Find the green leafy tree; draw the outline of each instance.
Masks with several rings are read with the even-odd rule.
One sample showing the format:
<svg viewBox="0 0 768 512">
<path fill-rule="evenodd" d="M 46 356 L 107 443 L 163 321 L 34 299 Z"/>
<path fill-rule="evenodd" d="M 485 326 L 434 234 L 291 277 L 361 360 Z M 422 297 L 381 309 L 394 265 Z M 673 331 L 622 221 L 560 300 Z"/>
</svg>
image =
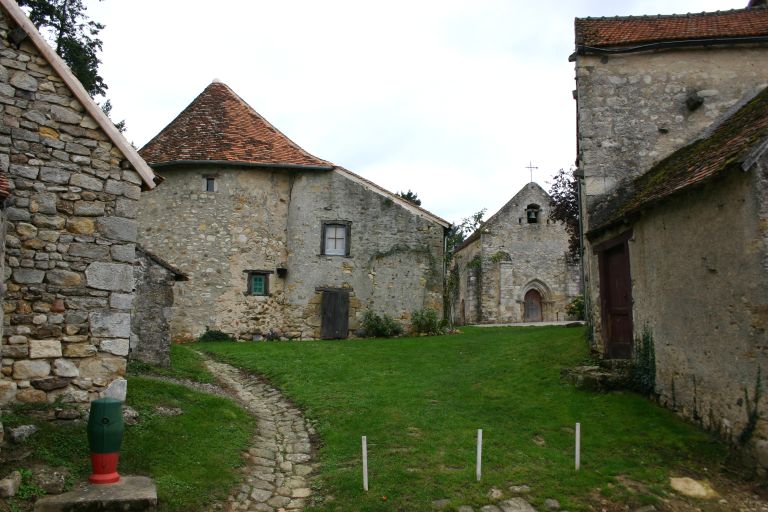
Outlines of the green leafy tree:
<svg viewBox="0 0 768 512">
<path fill-rule="evenodd" d="M 398 192 L 397 195 L 409 202 L 417 206 L 421 206 L 422 203 L 420 199 L 418 198 L 417 193 L 413 192 L 410 189 L 406 192 Z"/>
<path fill-rule="evenodd" d="M 64 61 L 92 97 L 104 96 L 108 87 L 99 73 L 100 60 L 98 55 L 102 48 L 102 42 L 98 35 L 105 26 L 88 18 L 83 0 L 17 0 L 19 5 L 25 9 L 32 22 Z M 103 111 L 109 116 L 112 106 L 108 99 L 101 106 Z M 120 132 L 125 131 L 125 120 L 114 124 Z"/>
<path fill-rule="evenodd" d="M 571 259 L 578 262 L 580 244 L 579 219 L 578 182 L 572 171 L 567 171 L 560 169 L 554 178 L 549 193 L 552 199 L 550 214 L 550 219 L 564 223 L 568 236 L 568 252 Z"/>
<path fill-rule="evenodd" d="M 481 227 L 486 210 L 484 208 L 468 217 L 463 218 L 460 222 L 453 224 L 449 229 L 447 235 L 447 246 L 445 254 L 445 269 L 447 269 L 447 273 L 444 285 L 443 301 L 444 307 L 444 319 L 450 319 L 452 305 L 458 292 L 459 278 L 458 265 L 454 265 L 454 258 L 456 250 L 466 239 L 469 235 Z"/>
</svg>

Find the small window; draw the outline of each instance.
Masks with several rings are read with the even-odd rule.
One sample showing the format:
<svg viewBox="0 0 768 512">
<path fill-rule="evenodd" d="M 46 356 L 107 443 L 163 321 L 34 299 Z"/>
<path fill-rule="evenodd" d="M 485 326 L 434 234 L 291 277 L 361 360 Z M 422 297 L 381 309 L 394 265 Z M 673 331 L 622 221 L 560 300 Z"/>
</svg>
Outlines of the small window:
<svg viewBox="0 0 768 512">
<path fill-rule="evenodd" d="M 269 295 L 269 272 L 263 271 L 247 271 L 247 294 L 249 295 L 264 296 Z"/>
<path fill-rule="evenodd" d="M 528 223 L 538 223 L 539 221 L 540 210 L 540 206 L 535 204 L 530 204 L 526 209 L 526 218 Z"/>
<path fill-rule="evenodd" d="M 323 229 L 321 247 L 321 254 L 326 255 L 335 255 L 348 256 L 350 253 L 350 243 L 351 223 L 344 221 L 336 221 L 332 222 L 323 223 Z"/>
<path fill-rule="evenodd" d="M 203 180 L 203 187 L 205 192 L 215 192 L 216 188 L 215 179 L 214 177 L 204 177 Z"/>
</svg>

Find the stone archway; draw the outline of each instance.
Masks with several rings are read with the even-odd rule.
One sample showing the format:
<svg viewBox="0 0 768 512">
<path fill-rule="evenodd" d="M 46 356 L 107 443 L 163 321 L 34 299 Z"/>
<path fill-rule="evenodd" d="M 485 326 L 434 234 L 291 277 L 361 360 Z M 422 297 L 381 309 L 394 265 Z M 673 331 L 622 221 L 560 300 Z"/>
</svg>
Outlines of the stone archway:
<svg viewBox="0 0 768 512">
<path fill-rule="evenodd" d="M 548 286 L 540 280 L 534 279 L 527 284 L 522 290 L 521 296 L 519 300 L 522 308 L 522 313 L 521 317 L 523 322 L 541 322 L 547 319 L 547 307 L 551 301 L 551 292 Z"/>
</svg>

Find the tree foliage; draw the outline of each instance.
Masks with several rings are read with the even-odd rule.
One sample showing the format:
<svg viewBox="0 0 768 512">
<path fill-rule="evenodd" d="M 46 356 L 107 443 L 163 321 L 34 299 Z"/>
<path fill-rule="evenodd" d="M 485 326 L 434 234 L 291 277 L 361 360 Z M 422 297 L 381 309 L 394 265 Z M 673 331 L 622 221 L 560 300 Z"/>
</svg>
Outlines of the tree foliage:
<svg viewBox="0 0 768 512">
<path fill-rule="evenodd" d="M 397 192 L 397 195 L 409 202 L 417 206 L 421 206 L 422 202 L 418 197 L 417 193 L 413 192 L 410 189 L 406 192 Z"/>
<path fill-rule="evenodd" d="M 444 319 L 451 319 L 451 314 L 452 306 L 458 292 L 459 278 L 459 272 L 458 265 L 454 265 L 454 256 L 457 247 L 463 243 L 470 234 L 479 229 L 482 224 L 486 209 L 484 208 L 479 211 L 455 224 L 450 227 L 446 236 L 445 266 L 447 273 L 444 285 Z"/>
<path fill-rule="evenodd" d="M 19 6 L 26 7 L 31 21 L 49 41 L 57 53 L 67 64 L 91 96 L 105 95 L 107 86 L 97 70 L 101 62 L 98 55 L 102 48 L 102 42 L 97 35 L 105 26 L 89 19 L 85 13 L 86 8 L 82 0 L 18 0 Z"/>
<path fill-rule="evenodd" d="M 579 249 L 580 245 L 579 236 L 579 215 L 578 184 L 577 180 L 572 171 L 567 171 L 560 169 L 554 178 L 549 193 L 552 199 L 550 214 L 550 219 L 564 223 L 566 231 L 569 235 L 568 242 L 568 248 L 569 256 L 575 261 L 579 259 Z"/>
</svg>

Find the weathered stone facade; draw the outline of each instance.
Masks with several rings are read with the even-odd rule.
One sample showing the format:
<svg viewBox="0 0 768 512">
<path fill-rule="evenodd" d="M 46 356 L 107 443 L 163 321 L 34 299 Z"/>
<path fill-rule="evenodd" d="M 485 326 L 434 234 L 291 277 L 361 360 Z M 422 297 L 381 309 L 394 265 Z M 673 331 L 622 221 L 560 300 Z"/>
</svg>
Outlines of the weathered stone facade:
<svg viewBox="0 0 768 512">
<path fill-rule="evenodd" d="M 703 181 L 699 158 L 685 152 L 696 139 L 705 141 L 745 103 L 768 84 L 768 45 L 730 43 L 722 37 L 718 44 L 703 45 L 692 42 L 680 48 L 653 48 L 653 38 L 645 51 L 606 54 L 594 49 L 578 49 L 575 55 L 577 81 L 579 170 L 583 175 L 581 203 L 585 233 L 585 276 L 594 351 L 607 356 L 628 325 L 632 349 L 622 357 L 642 357 L 637 349 L 641 339 L 651 340 L 654 351 L 656 392 L 662 403 L 740 446 L 755 449 L 762 472 L 768 469 L 768 402 L 764 395 L 758 398 L 766 363 L 765 341 L 768 324 L 768 232 L 765 158 Z M 627 257 L 627 270 L 608 265 L 608 253 L 624 245 Z M 749 10 L 700 14 L 699 27 L 706 27 L 719 16 L 750 16 Z M 628 314 L 611 312 L 612 296 L 627 291 Z M 627 289 L 613 288 L 616 274 L 628 273 Z M 710 144 L 720 144 L 723 152 L 741 140 L 717 138 Z M 624 215 L 606 224 L 606 210 Z M 632 23 L 625 18 L 601 20 L 597 23 Z M 581 24 L 595 23 L 589 20 L 577 20 L 577 35 Z M 716 158 L 716 149 L 705 158 Z"/>
<path fill-rule="evenodd" d="M 560 321 L 568 319 L 565 309 L 569 302 L 580 293 L 579 266 L 567 256 L 568 236 L 562 224 L 549 219 L 551 198 L 539 185 L 531 182 L 520 190 L 511 200 L 478 229 L 456 253 L 454 258 L 458 277 L 458 290 L 453 304 L 455 321 L 459 323 L 515 323 L 527 321 Z M 540 317 L 526 317 L 526 295 L 533 290 L 540 302 Z"/>
<path fill-rule="evenodd" d="M 172 316 L 173 294 L 174 282 L 187 280 L 186 275 L 163 260 L 140 246 L 137 246 L 134 268 L 135 298 L 129 295 L 119 296 L 118 300 L 124 300 L 127 306 L 133 298 L 129 359 L 166 367 L 170 365 L 170 324 Z"/>
<path fill-rule="evenodd" d="M 176 285 L 171 327 L 173 339 L 191 339 L 210 329 L 221 330 L 245 340 L 275 335 L 294 339 L 320 338 L 320 300 L 324 289 L 350 290 L 349 331 L 356 331 L 365 309 L 386 313 L 407 324 L 412 310 L 427 307 L 442 310 L 442 282 L 443 226 L 403 208 L 402 204 L 340 170 L 306 171 L 294 169 L 188 165 L 159 170 L 165 180 L 162 186 L 142 195 L 139 218 L 141 244 L 188 272 L 190 280 Z M 320 255 L 323 221 L 351 221 L 350 256 Z M 247 293 L 248 270 L 268 271 L 269 296 L 251 295 Z M 216 175 L 216 191 L 202 191 L 203 177 Z M 282 277 L 277 269 L 288 270 Z"/>
<path fill-rule="evenodd" d="M 29 23 L 22 28 L 29 35 L 17 48 L 9 39 L 9 29 L 28 21 L 15 4 L 7 6 L 4 1 L 0 19 L 0 171 L 9 174 L 11 196 L 8 200 L 5 267 L 6 295 L 2 304 L 5 314 L 2 341 L 2 379 L 0 383 L 0 402 L 51 402 L 59 398 L 66 403 L 84 403 L 95 398 L 117 377 L 124 373 L 130 333 L 130 302 L 120 298 L 133 295 L 133 264 L 137 233 L 136 212 L 143 179 L 125 160 L 125 153 L 115 145 L 118 137 L 122 148 L 129 147 L 110 124 L 106 133 L 107 120 L 71 75 L 63 76 L 63 63 L 54 55 Z"/>
</svg>

